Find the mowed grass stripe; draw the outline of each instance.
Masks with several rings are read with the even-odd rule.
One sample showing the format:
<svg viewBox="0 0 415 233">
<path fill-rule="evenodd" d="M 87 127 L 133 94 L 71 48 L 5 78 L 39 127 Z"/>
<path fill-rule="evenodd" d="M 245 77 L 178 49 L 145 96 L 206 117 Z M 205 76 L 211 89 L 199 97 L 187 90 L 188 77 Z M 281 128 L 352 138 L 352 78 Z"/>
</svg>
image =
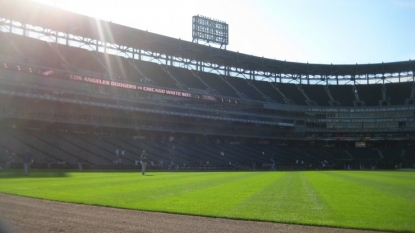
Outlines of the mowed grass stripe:
<svg viewBox="0 0 415 233">
<path fill-rule="evenodd" d="M 407 231 L 415 231 L 415 206 L 413 202 L 369 186 L 356 182 L 356 179 L 349 179 L 345 172 L 342 171 L 338 172 L 310 172 L 306 174 L 315 189 L 319 190 L 320 194 L 331 207 L 332 214 L 330 215 L 338 227 L 357 228 L 362 228 L 380 230 Z"/>
<path fill-rule="evenodd" d="M 33 170 L 30 177 L 23 177 L 21 170 L 0 171 L 0 192 L 47 199 L 114 207 L 219 217 L 280 222 L 340 227 L 415 232 L 415 206 L 412 195 L 415 172 L 386 172 L 338 171 L 274 172 L 149 172 L 147 176 L 142 176 L 139 171 L 125 172 L 93 172 Z"/>
<path fill-rule="evenodd" d="M 196 177 L 185 174 L 187 177 L 181 177 L 180 173 L 174 172 L 176 173 L 164 174 L 169 175 L 170 179 L 167 184 L 163 185 L 153 186 L 151 182 L 139 183 L 135 184 L 145 188 L 144 192 L 139 192 L 135 189 L 133 189 L 128 192 L 117 193 L 117 195 L 129 196 L 138 201 L 132 205 L 121 206 L 126 208 L 163 211 L 166 207 L 163 205 L 158 205 L 157 202 L 164 202 L 164 199 L 170 199 L 171 197 L 180 199 L 184 194 L 196 192 L 218 186 L 220 185 L 225 186 L 230 183 L 231 184 L 235 183 L 250 177 L 258 175 L 254 173 L 214 173 L 210 172 L 204 173 L 200 173 Z M 174 201 L 168 204 L 172 208 L 174 208 Z M 177 178 L 176 175 L 180 175 Z M 190 198 L 185 200 L 191 200 Z"/>
<path fill-rule="evenodd" d="M 393 173 L 384 171 L 374 172 L 363 171 L 357 172 L 351 172 L 343 171 L 345 172 L 328 173 L 332 176 L 335 176 L 342 179 L 348 180 L 355 183 L 360 184 L 366 187 L 378 190 L 379 191 L 388 193 L 397 197 L 400 197 L 404 199 L 413 202 L 415 205 L 415 179 L 410 180 L 408 179 L 397 178 L 396 176 L 387 176 Z"/>
<path fill-rule="evenodd" d="M 141 173 L 131 172 L 115 172 L 103 173 L 93 172 L 89 173 L 85 172 L 69 172 L 66 178 L 44 178 L 37 180 L 31 177 L 25 178 L 16 178 L 22 183 L 15 182 L 15 179 L 6 179 L 2 181 L 4 185 L 0 186 L 0 191 L 8 193 L 13 193 L 24 196 L 43 198 L 53 200 L 92 204 L 134 209 L 141 209 L 143 205 L 138 205 L 142 202 L 167 196 L 176 195 L 194 189 L 198 189 L 224 182 L 232 182 L 236 179 L 242 179 L 241 174 L 235 173 L 216 173 L 212 172 L 206 173 L 193 173 L 167 172 L 154 173 L 154 175 L 142 176 Z M 7 187 L 7 190 L 2 189 Z"/>
<path fill-rule="evenodd" d="M 369 171 L 356 171 L 356 173 L 364 172 L 365 174 L 369 174 L 369 176 L 383 177 L 390 178 L 394 179 L 395 181 L 400 183 L 401 182 L 410 181 L 408 182 L 413 183 L 414 181 L 414 171 L 401 171 L 397 170 L 391 171 L 380 171 L 373 170 Z"/>
<path fill-rule="evenodd" d="M 237 172 L 238 179 L 235 179 L 231 182 L 218 182 L 214 185 L 210 185 L 202 183 L 197 185 L 198 189 L 195 188 L 190 191 L 158 199 L 148 204 L 148 208 L 155 210 L 164 209 L 165 211 L 179 213 L 194 214 L 206 216 L 233 217 L 226 214 L 227 211 L 235 206 L 267 185 L 273 180 L 268 178 L 270 173 L 266 172 Z"/>
<path fill-rule="evenodd" d="M 311 185 L 309 181 L 306 177 L 303 172 L 281 172 L 273 177 L 273 182 L 245 200 L 233 209 L 229 211 L 229 217 L 234 217 L 248 219 L 290 223 L 305 224 L 329 225 L 333 223 L 330 220 L 328 209 L 330 208 Z"/>
</svg>

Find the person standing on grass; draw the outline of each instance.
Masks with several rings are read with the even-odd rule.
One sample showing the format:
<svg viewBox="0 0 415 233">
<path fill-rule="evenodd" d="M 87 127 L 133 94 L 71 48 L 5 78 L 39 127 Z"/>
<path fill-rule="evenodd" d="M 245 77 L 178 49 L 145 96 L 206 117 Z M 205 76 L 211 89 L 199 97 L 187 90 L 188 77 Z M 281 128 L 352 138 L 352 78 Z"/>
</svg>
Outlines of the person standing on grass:
<svg viewBox="0 0 415 233">
<path fill-rule="evenodd" d="M 148 160 L 148 156 L 145 150 L 144 150 L 141 155 L 141 163 L 142 171 L 142 175 L 145 175 L 145 172 Z"/>
<path fill-rule="evenodd" d="M 32 151 L 31 153 L 27 147 L 26 150 L 22 153 L 22 157 L 24 168 L 25 175 L 28 176 L 29 174 L 29 170 L 31 162 L 32 164 L 33 158 Z"/>
<path fill-rule="evenodd" d="M 78 164 L 78 168 L 80 172 L 81 171 L 84 169 L 82 169 L 83 161 L 82 155 L 83 154 L 79 155 L 77 159 Z"/>
<path fill-rule="evenodd" d="M 11 165 L 12 161 L 11 152 L 10 154 L 8 150 L 5 150 L 6 161 L 4 169 L 9 169 Z"/>
</svg>

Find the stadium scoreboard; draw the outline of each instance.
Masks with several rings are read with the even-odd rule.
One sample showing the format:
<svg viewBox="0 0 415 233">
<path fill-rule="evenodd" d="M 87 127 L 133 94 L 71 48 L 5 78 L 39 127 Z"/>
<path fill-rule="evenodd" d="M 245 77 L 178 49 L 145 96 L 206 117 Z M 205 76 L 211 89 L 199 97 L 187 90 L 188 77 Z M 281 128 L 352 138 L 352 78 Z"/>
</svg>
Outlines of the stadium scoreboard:
<svg viewBox="0 0 415 233">
<path fill-rule="evenodd" d="M 198 16 L 193 16 L 192 23 L 192 34 L 193 42 L 199 42 L 199 40 L 205 41 L 208 43 L 212 43 L 219 44 L 220 48 L 225 47 L 225 50 L 229 42 L 228 29 L 228 24 L 222 21 L 216 20 L 203 16 L 196 15 Z"/>
</svg>

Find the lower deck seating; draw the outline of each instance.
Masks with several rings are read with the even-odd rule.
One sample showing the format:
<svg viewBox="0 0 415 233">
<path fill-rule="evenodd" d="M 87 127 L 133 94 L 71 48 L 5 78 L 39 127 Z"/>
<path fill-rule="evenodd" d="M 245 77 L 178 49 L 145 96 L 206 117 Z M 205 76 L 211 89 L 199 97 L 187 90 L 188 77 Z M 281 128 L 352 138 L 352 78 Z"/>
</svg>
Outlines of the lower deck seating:
<svg viewBox="0 0 415 233">
<path fill-rule="evenodd" d="M 340 148 L 330 147 L 284 146 L 253 144 L 231 144 L 176 142 L 164 142 L 152 140 L 136 140 L 132 138 L 122 138 L 62 132 L 50 132 L 35 130 L 20 130 L 14 129 L 0 131 L 0 150 L 4 152 L 0 157 L 0 163 L 6 163 L 6 151 L 16 153 L 13 157 L 13 164 L 21 163 L 20 153 L 27 148 L 33 153 L 35 164 L 45 166 L 49 164 L 70 166 L 76 166 L 79 156 L 83 159 L 84 163 L 92 167 L 122 167 L 131 168 L 138 165 L 142 151 L 146 150 L 150 156 L 150 165 L 162 169 L 180 168 L 185 169 L 204 169 L 208 168 L 223 169 L 268 169 L 271 164 L 275 164 L 276 169 L 319 169 L 323 168 L 344 169 L 360 169 L 405 167 L 412 166 L 415 161 L 415 149 L 411 147 L 405 148 L 398 147 L 384 148 Z"/>
</svg>

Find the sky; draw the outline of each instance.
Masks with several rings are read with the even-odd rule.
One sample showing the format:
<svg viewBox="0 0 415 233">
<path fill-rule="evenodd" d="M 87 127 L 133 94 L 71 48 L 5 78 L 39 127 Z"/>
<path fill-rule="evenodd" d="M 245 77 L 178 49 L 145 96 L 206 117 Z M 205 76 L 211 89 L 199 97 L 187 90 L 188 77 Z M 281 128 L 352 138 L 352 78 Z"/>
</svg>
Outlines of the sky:
<svg viewBox="0 0 415 233">
<path fill-rule="evenodd" d="M 361 64 L 415 60 L 415 0 L 212 0 L 208 1 L 188 0 L 39 0 L 35 1 L 81 14 L 142 30 L 187 41 L 192 41 L 192 16 L 201 15 L 226 22 L 229 26 L 229 43 L 226 49 L 250 55 L 286 61 L 323 64 Z"/>
</svg>

